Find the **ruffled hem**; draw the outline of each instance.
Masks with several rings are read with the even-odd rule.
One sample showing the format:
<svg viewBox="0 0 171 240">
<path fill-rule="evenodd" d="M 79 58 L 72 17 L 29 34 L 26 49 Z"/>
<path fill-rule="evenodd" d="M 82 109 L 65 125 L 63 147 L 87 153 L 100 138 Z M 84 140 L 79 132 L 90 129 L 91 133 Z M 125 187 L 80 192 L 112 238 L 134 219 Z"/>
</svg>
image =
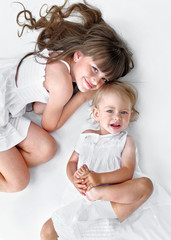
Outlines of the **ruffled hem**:
<svg viewBox="0 0 171 240">
<path fill-rule="evenodd" d="M 140 239 L 140 235 L 142 239 L 153 239 L 157 240 L 166 239 L 170 239 L 170 223 L 171 205 L 155 206 L 146 209 L 140 208 L 136 211 L 128 218 L 123 222 L 121 224 L 117 218 L 103 218 L 95 220 L 81 221 L 78 216 L 78 211 L 77 211 L 80 206 L 79 202 L 77 201 L 76 205 L 70 204 L 68 206 L 58 210 L 52 215 L 52 220 L 56 231 L 59 236 L 59 240 L 95 240 L 102 239 L 100 240 L 122 239 L 126 239 L 125 236 L 129 236 L 129 239 Z M 85 208 L 81 209 L 83 213 Z M 99 208 L 99 213 L 101 210 Z M 164 230 L 168 229 L 169 231 Z M 134 231 L 131 230 L 134 229 Z M 143 230 L 146 229 L 146 231 Z"/>
<path fill-rule="evenodd" d="M 6 126 L 0 128 L 0 151 L 4 151 L 9 149 L 15 146 L 26 138 L 30 124 L 31 121 L 28 119 L 22 116 L 22 117 L 15 118 L 11 118 L 9 122 Z"/>
<path fill-rule="evenodd" d="M 78 200 L 77 202 L 73 202 L 61 208 L 54 212 L 51 218 L 56 232 L 57 232 L 58 235 L 60 240 L 81 240 L 81 236 L 79 231 L 77 227 L 79 225 L 75 224 L 76 219 L 75 218 L 76 215 L 75 214 L 76 209 L 75 208 L 77 205 L 77 209 L 80 205 L 80 203 Z"/>
<path fill-rule="evenodd" d="M 62 207 L 55 212 L 53 213 L 52 218 L 53 224 L 56 231 L 61 240 L 67 239 L 70 240 L 82 240 L 82 234 L 87 231 L 92 224 L 101 219 L 117 219 L 117 218 L 111 206 L 110 202 L 106 201 L 99 201 L 91 202 L 82 198 L 82 199 L 74 201 Z"/>
</svg>

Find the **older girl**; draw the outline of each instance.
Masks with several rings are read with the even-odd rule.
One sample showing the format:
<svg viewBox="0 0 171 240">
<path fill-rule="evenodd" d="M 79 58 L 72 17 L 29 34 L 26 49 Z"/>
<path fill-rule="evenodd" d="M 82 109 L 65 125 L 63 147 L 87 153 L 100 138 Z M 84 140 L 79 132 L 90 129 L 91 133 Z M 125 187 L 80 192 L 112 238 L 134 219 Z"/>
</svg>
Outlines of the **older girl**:
<svg viewBox="0 0 171 240">
<path fill-rule="evenodd" d="M 56 152 L 57 148 L 56 143 L 52 136 L 48 133 L 57 129 L 62 126 L 65 122 L 79 106 L 87 100 L 91 98 L 95 91 L 101 87 L 105 82 L 114 81 L 128 73 L 133 66 L 131 55 L 125 44 L 116 33 L 103 19 L 100 10 L 94 8 L 85 3 L 73 4 L 65 8 L 67 1 L 61 6 L 53 6 L 47 10 L 45 16 L 40 15 L 40 19 L 36 21 L 31 12 L 25 9 L 18 14 L 17 19 L 18 24 L 22 26 L 19 21 L 22 14 L 28 22 L 23 24 L 22 33 L 25 27 L 32 29 L 42 29 L 37 41 L 37 47 L 34 52 L 28 54 L 22 59 L 18 65 L 1 69 L 0 74 L 0 87 L 1 96 L 0 113 L 1 117 L 0 122 L 0 191 L 9 192 L 15 192 L 23 189 L 27 186 L 30 176 L 28 168 L 45 162 L 51 159 Z M 33 110 L 38 114 L 42 114 L 42 128 L 29 120 L 24 115 L 29 103 L 33 103 Z M 79 14 L 79 23 L 66 20 L 73 14 Z M 76 84 L 78 92 L 73 96 L 73 83 Z"/>
</svg>

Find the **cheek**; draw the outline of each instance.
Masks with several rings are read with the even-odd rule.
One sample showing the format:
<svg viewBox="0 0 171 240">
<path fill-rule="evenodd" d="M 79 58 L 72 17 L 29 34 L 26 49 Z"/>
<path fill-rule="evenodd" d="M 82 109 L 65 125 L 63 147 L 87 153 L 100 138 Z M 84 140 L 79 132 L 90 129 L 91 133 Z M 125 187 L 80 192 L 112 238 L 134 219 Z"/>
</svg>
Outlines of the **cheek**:
<svg viewBox="0 0 171 240">
<path fill-rule="evenodd" d="M 130 117 L 127 117 L 123 119 L 124 122 L 127 126 L 129 123 Z"/>
<path fill-rule="evenodd" d="M 96 87 L 96 89 L 99 89 L 101 86 L 105 84 L 103 81 L 99 81 L 99 82 Z"/>
</svg>

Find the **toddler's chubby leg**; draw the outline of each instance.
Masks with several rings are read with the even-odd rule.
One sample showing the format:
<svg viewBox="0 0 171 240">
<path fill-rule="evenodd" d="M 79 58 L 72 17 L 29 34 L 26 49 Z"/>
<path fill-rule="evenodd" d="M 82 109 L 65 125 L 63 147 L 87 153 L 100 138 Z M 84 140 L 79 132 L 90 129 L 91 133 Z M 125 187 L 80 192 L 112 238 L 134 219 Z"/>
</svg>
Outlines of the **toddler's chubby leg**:
<svg viewBox="0 0 171 240">
<path fill-rule="evenodd" d="M 40 237 L 41 240 L 57 240 L 58 238 L 58 236 L 54 228 L 53 223 L 51 218 L 45 222 L 41 230 Z"/>
<path fill-rule="evenodd" d="M 99 187 L 93 187 L 88 191 L 86 191 L 86 196 L 89 201 L 93 201 L 101 199 L 100 198 L 100 194 L 102 194 L 98 191 L 100 190 Z M 85 164 L 79 168 L 75 173 L 75 176 L 78 178 L 83 178 L 84 176 L 85 175 L 90 172 L 90 171 L 86 164 Z M 84 181 L 84 179 L 81 180 Z"/>
<path fill-rule="evenodd" d="M 97 187 L 93 187 L 88 191 L 86 191 L 86 194 L 85 194 L 88 200 L 91 201 L 99 200 L 100 198 L 100 193 L 98 188 Z M 77 178 L 81 178 L 85 176 L 83 175 L 85 175 L 90 172 L 90 171 L 86 164 L 85 164 L 79 168 L 75 173 L 75 175 Z M 82 181 L 84 181 L 83 178 Z"/>
<path fill-rule="evenodd" d="M 86 196 L 89 201 L 92 201 L 101 200 L 103 195 L 103 186 L 97 186 L 99 187 L 94 187 L 90 189 L 90 190 L 86 192 Z"/>
<path fill-rule="evenodd" d="M 130 215 L 149 198 L 153 190 L 153 186 L 151 180 L 145 177 L 141 177 L 143 178 L 134 179 L 118 184 L 113 185 L 101 186 L 94 187 L 92 188 L 88 191 L 86 193 L 87 198 L 91 201 L 99 200 L 110 201 L 113 209 L 117 216 L 121 222 L 127 218 Z"/>
<path fill-rule="evenodd" d="M 78 169 L 77 170 L 74 175 L 78 178 L 82 178 L 83 176 L 89 172 L 90 172 L 86 164 L 85 164 Z"/>
</svg>

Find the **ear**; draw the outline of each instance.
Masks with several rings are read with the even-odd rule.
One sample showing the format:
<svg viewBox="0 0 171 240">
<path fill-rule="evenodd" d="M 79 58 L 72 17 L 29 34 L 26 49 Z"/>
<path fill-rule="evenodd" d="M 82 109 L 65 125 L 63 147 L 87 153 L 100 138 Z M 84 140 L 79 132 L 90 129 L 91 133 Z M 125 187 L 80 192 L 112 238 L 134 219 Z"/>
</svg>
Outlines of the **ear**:
<svg viewBox="0 0 171 240">
<path fill-rule="evenodd" d="M 93 108 L 92 112 L 93 114 L 93 116 L 96 122 L 99 122 L 100 121 L 99 116 L 99 110 L 97 108 Z"/>
<path fill-rule="evenodd" d="M 74 62 L 77 62 L 80 58 L 84 56 L 84 54 L 80 51 L 76 51 L 74 54 L 73 58 Z"/>
<path fill-rule="evenodd" d="M 134 111 L 132 110 L 130 115 L 130 119 L 131 119 L 134 113 Z"/>
</svg>

